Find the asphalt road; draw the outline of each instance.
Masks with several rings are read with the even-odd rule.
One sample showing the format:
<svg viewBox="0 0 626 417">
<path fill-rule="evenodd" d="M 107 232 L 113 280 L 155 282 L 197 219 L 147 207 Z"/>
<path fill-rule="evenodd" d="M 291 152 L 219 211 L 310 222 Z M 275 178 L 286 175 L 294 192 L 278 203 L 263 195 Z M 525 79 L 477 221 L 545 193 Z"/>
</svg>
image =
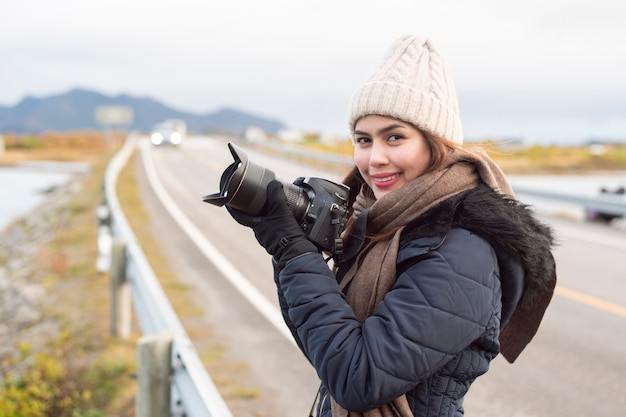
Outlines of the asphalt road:
<svg viewBox="0 0 626 417">
<path fill-rule="evenodd" d="M 202 196 L 218 192 L 220 175 L 233 160 L 224 141 L 202 138 L 188 139 L 180 148 L 151 148 L 146 142 L 141 146 L 144 164 L 157 175 L 157 185 L 166 196 L 165 203 L 154 194 L 149 177 L 140 169 L 145 198 L 151 209 L 152 223 L 161 232 L 163 246 L 182 280 L 195 287 L 195 297 L 203 301 L 206 320 L 230 348 L 232 355 L 247 363 L 251 384 L 264 392 L 263 409 L 252 416 L 306 416 L 319 383 L 314 371 L 289 337 L 277 313 L 277 304 L 269 256 L 258 246 L 250 230 L 235 223 L 223 207 L 217 207 L 201 202 Z M 506 415 L 512 417 L 566 417 L 586 416 L 623 417 L 626 412 L 626 233 L 600 225 L 588 224 L 547 216 L 545 220 L 555 228 L 559 244 L 555 251 L 558 273 L 557 291 L 536 337 L 513 365 L 499 357 L 493 362 L 491 370 L 474 384 L 465 401 L 466 415 L 488 417 Z M 328 172 L 245 149 L 251 161 L 274 171 L 279 178 L 290 182 L 300 176 L 318 176 L 339 182 L 342 172 Z M 197 248 L 167 211 L 169 205 L 176 205 L 195 228 L 211 243 L 211 247 Z"/>
</svg>

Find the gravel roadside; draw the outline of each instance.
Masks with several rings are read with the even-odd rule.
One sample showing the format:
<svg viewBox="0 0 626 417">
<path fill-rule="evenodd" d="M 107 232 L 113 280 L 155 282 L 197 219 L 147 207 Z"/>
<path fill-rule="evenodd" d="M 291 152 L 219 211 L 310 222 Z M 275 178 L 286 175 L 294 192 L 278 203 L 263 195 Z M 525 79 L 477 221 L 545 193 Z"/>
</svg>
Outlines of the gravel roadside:
<svg viewBox="0 0 626 417">
<path fill-rule="evenodd" d="M 3 376 L 9 373 L 18 373 L 28 362 L 19 360 L 21 355 L 20 346 L 28 345 L 35 351 L 43 348 L 46 343 L 58 337 L 60 327 L 58 321 L 45 315 L 44 308 L 48 292 L 43 282 L 45 271 L 38 267 L 37 261 L 53 239 L 56 231 L 71 215 L 68 204 L 73 195 L 80 190 L 80 177 L 75 177 L 67 183 L 47 191 L 45 201 L 33 210 L 11 224 L 0 233 L 0 383 Z"/>
</svg>

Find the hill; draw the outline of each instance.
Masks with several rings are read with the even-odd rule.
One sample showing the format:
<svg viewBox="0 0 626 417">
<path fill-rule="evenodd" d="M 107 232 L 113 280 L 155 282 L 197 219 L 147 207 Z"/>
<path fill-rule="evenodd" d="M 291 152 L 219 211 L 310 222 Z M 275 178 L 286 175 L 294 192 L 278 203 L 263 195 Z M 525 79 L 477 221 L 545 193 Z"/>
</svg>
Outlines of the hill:
<svg viewBox="0 0 626 417">
<path fill-rule="evenodd" d="M 93 129 L 101 129 L 95 118 L 95 110 L 100 106 L 127 106 L 133 109 L 133 123 L 123 128 L 130 130 L 149 131 L 154 124 L 169 118 L 182 119 L 186 121 L 188 130 L 192 132 L 219 132 L 233 134 L 240 133 L 249 126 L 256 126 L 274 134 L 285 126 L 279 121 L 260 117 L 229 108 L 223 108 L 213 113 L 197 114 L 177 110 L 153 99 L 134 97 L 125 94 L 109 96 L 93 91 L 82 89 L 73 89 L 65 93 L 39 98 L 27 97 L 12 107 L 0 106 L 0 132 L 33 133 L 48 131 L 63 131 Z"/>
</svg>

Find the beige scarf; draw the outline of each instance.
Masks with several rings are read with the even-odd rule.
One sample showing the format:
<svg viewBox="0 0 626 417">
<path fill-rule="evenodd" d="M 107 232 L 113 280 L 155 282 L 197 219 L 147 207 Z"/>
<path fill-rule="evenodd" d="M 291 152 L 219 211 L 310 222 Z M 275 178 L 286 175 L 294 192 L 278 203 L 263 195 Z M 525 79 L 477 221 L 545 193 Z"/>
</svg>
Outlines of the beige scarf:
<svg viewBox="0 0 626 417">
<path fill-rule="evenodd" d="M 423 175 L 402 187 L 398 192 L 389 193 L 377 201 L 361 192 L 354 205 L 354 215 L 358 216 L 364 209 L 371 207 L 368 217 L 366 232 L 368 236 L 378 235 L 397 230 L 389 239 L 369 241 L 362 249 L 351 268 L 341 282 L 341 288 L 358 319 L 362 322 L 374 312 L 375 308 L 394 284 L 397 277 L 395 269 L 401 231 L 411 221 L 435 205 L 459 193 L 477 187 L 481 180 L 500 193 L 513 196 L 513 192 L 500 168 L 495 165 L 480 148 L 469 150 L 458 150 L 451 153 L 443 169 Z M 402 395 L 391 402 L 376 409 L 361 413 L 346 411 L 332 399 L 332 417 L 414 417 L 407 401 L 406 396 Z"/>
</svg>

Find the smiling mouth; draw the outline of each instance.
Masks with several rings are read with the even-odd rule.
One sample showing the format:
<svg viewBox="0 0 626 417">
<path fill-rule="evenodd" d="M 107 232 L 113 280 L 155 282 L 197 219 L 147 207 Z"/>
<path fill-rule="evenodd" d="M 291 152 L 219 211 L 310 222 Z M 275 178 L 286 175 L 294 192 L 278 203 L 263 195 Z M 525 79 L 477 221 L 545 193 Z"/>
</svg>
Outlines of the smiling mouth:
<svg viewBox="0 0 626 417">
<path fill-rule="evenodd" d="M 395 174 L 384 177 L 372 177 L 373 181 L 376 183 L 385 183 L 393 180 L 399 177 L 399 174 Z"/>
</svg>

